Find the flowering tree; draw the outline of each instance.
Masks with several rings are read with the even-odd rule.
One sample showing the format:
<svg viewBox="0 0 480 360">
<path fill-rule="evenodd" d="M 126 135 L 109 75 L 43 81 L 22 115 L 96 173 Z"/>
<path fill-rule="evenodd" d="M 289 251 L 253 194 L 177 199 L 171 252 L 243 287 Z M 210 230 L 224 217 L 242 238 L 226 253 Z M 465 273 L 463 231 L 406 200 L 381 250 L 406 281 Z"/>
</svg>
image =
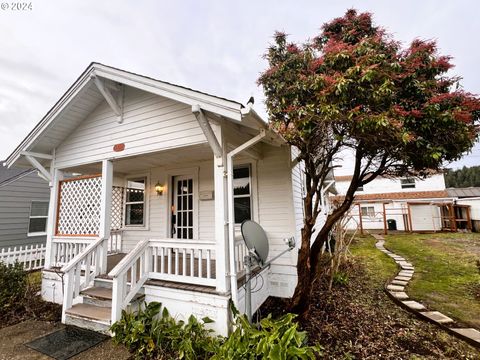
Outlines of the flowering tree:
<svg viewBox="0 0 480 360">
<path fill-rule="evenodd" d="M 302 45 L 287 42 L 285 33 L 275 33 L 275 42 L 265 54 L 269 67 L 258 80 L 265 93 L 270 126 L 284 137 L 289 144 L 298 149 L 298 160 L 305 164 L 306 190 L 301 245 L 298 256 L 298 283 L 290 309 L 301 313 L 307 310 L 312 286 L 320 274 L 319 261 L 322 246 L 333 226 L 351 206 L 357 188 L 370 182 L 378 176 L 410 176 L 423 177 L 441 168 L 442 163 L 458 159 L 472 147 L 477 138 L 480 102 L 477 97 L 462 90 L 457 77 L 448 76 L 447 71 L 452 67 L 450 57 L 438 55 L 435 41 L 414 40 L 406 50 L 383 29 L 372 24 L 372 14 L 348 10 L 344 16 L 323 25 L 320 35 Z M 312 239 L 316 220 L 320 210 L 320 196 L 322 185 L 333 167 L 333 161 L 347 148 L 354 154 L 353 175 L 350 185 L 342 201 L 328 216 L 316 239 Z"/>
</svg>

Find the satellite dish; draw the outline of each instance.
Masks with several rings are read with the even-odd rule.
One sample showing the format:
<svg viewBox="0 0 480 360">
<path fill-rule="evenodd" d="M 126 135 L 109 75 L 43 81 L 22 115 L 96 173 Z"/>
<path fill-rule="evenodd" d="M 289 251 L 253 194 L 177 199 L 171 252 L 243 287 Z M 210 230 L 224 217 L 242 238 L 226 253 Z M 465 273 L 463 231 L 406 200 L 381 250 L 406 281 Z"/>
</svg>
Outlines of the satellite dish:
<svg viewBox="0 0 480 360">
<path fill-rule="evenodd" d="M 241 232 L 246 245 L 249 250 L 253 250 L 256 254 L 262 263 L 266 262 L 269 252 L 269 246 L 267 237 L 265 232 L 261 226 L 257 223 L 251 220 L 245 220 L 241 225 Z"/>
</svg>

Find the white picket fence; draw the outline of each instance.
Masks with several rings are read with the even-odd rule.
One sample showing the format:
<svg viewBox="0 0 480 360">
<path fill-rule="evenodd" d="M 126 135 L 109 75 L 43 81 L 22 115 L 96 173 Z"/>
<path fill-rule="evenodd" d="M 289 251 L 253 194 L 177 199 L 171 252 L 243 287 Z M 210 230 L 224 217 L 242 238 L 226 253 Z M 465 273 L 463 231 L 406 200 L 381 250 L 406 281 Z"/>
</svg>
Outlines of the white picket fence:
<svg viewBox="0 0 480 360">
<path fill-rule="evenodd" d="M 23 264 L 24 269 L 28 271 L 35 270 L 43 268 L 45 262 L 46 244 L 32 244 L 22 247 L 21 245 L 18 249 L 17 247 L 7 249 L 3 248 L 0 253 L 0 261 L 9 264 L 14 264 L 16 261 Z"/>
</svg>

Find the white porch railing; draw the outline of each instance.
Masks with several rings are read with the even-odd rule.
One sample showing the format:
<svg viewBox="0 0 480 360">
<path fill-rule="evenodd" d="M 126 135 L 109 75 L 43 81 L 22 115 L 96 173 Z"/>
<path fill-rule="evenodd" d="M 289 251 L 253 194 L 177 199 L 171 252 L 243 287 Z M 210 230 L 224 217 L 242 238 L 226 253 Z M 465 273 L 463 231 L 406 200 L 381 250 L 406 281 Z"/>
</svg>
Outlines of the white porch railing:
<svg viewBox="0 0 480 360">
<path fill-rule="evenodd" d="M 61 267 L 67 264 L 88 247 L 91 243 L 97 239 L 97 237 L 77 237 L 55 236 L 52 240 L 52 257 L 51 264 L 55 267 Z M 111 231 L 111 233 L 107 243 L 108 253 L 119 253 L 122 249 L 122 231 Z"/>
<path fill-rule="evenodd" d="M 235 241 L 235 249 L 234 254 L 236 273 L 242 275 L 245 271 L 244 258 L 248 253 L 248 249 L 245 244 L 245 241 L 242 239 L 240 239 Z"/>
<path fill-rule="evenodd" d="M 50 264 L 55 267 L 61 267 L 67 264 L 72 261 L 75 257 L 84 251 L 88 246 L 98 238 L 92 237 L 56 237 L 58 236 L 52 238 L 52 251 L 51 256 L 52 256 Z"/>
<path fill-rule="evenodd" d="M 80 292 L 84 289 L 88 287 L 93 283 L 94 279 L 100 272 L 102 266 L 102 262 L 105 257 L 105 247 L 103 243 L 105 240 L 97 238 L 92 242 L 90 239 L 90 244 L 77 256 L 66 265 L 62 267 L 61 271 L 65 274 L 65 280 L 64 295 L 62 311 L 62 322 L 65 323 L 65 312 L 72 307 L 74 299 L 79 296 Z"/>
<path fill-rule="evenodd" d="M 113 230 L 110 232 L 110 236 L 108 242 L 108 253 L 121 253 L 122 251 L 122 235 L 123 235 L 121 230 Z"/>
<path fill-rule="evenodd" d="M 113 278 L 112 301 L 112 323 L 120 319 L 122 310 L 126 307 L 148 279 L 165 280 L 198 285 L 215 286 L 216 282 L 214 261 L 215 257 L 215 243 L 211 242 L 193 243 L 195 242 L 173 239 L 165 239 L 163 240 L 145 240 L 137 244 L 134 250 L 122 259 L 119 263 L 108 275 Z"/>
<path fill-rule="evenodd" d="M 30 271 L 31 270 L 35 270 L 43 268 L 45 262 L 46 244 L 32 244 L 30 245 L 20 246 L 19 248 L 15 247 L 12 250 L 11 248 L 5 249 L 4 247 L 0 253 L 0 261 L 6 264 L 13 264 L 16 262 L 22 263 L 24 270 Z"/>
<path fill-rule="evenodd" d="M 215 249 L 215 242 L 209 242 L 193 243 L 190 241 L 185 241 L 173 239 L 165 240 L 150 240 L 150 248 L 152 249 L 153 263 L 153 269 L 150 277 L 153 279 L 173 281 L 192 284 L 210 286 L 216 286 L 216 281 L 214 271 L 212 271 L 212 261 L 214 261 Z"/>
<path fill-rule="evenodd" d="M 108 275 L 113 278 L 112 293 L 112 324 L 120 319 L 122 309 L 126 308 L 128 304 L 142 287 L 148 278 L 150 268 L 149 263 L 151 259 L 151 254 L 148 240 L 144 240 L 138 244 L 128 255 L 124 257 Z M 127 282 L 130 282 L 129 289 Z"/>
</svg>

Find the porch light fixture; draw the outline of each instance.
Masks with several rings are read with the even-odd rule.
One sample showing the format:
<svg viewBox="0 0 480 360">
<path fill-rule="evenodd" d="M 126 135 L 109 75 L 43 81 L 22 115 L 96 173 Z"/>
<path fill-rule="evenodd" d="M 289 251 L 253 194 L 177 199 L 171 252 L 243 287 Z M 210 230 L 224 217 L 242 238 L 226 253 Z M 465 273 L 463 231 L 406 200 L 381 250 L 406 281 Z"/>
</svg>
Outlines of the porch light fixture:
<svg viewBox="0 0 480 360">
<path fill-rule="evenodd" d="M 157 182 L 157 184 L 155 186 L 155 191 L 156 191 L 158 196 L 164 195 L 163 194 L 164 190 L 164 186 L 159 182 Z"/>
</svg>

